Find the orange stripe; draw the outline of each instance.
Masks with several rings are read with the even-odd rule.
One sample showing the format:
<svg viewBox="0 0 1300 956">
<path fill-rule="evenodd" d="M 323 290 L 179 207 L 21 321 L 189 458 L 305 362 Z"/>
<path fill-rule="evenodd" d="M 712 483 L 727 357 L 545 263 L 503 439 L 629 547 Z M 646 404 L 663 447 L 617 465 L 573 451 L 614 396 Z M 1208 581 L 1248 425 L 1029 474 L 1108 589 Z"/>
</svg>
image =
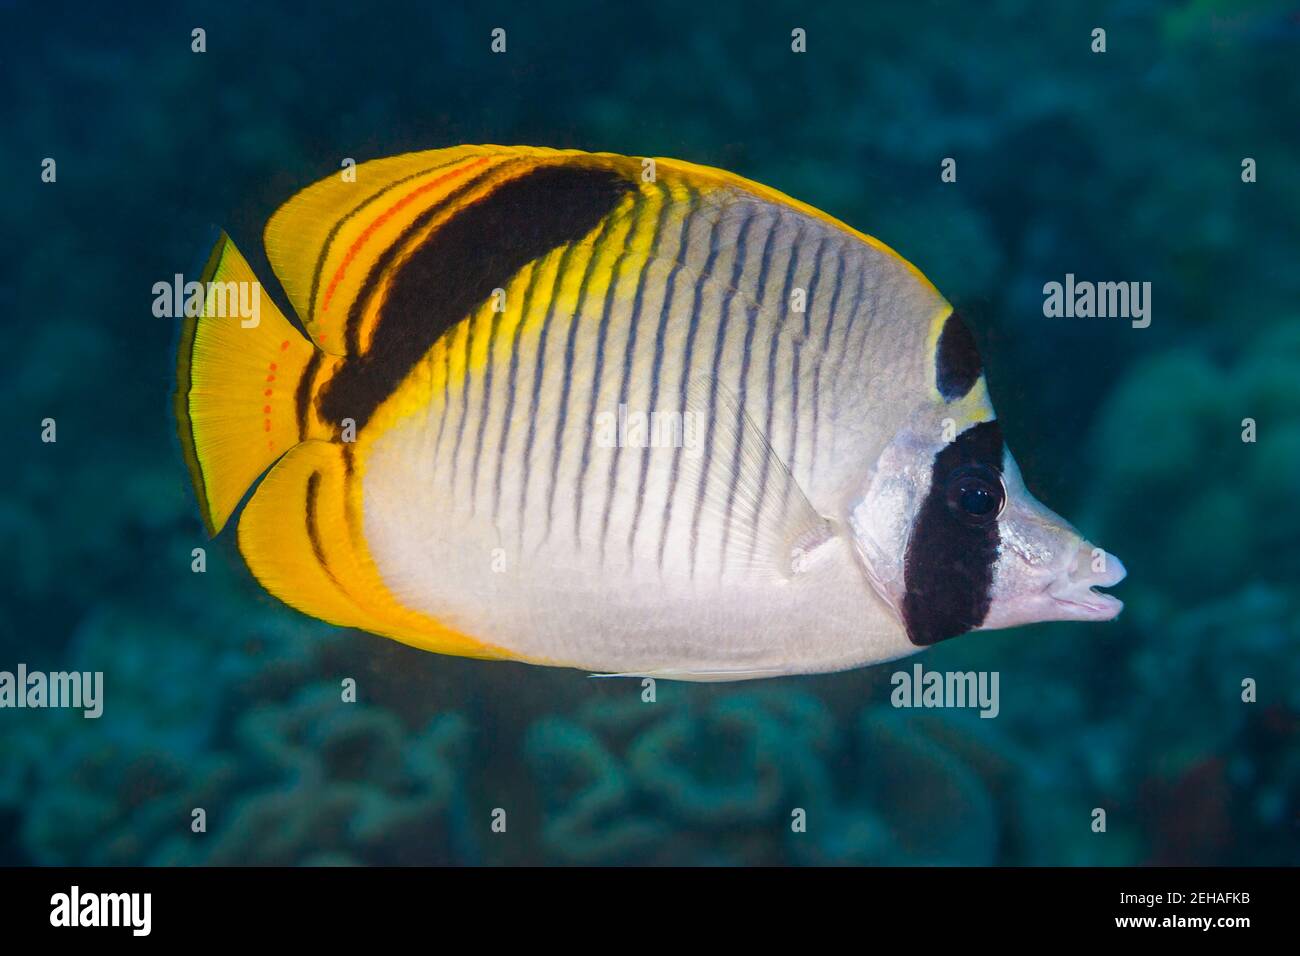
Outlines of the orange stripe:
<svg viewBox="0 0 1300 956">
<path fill-rule="evenodd" d="M 321 312 L 322 320 L 327 311 L 332 296 L 350 263 L 375 231 L 384 225 L 386 221 L 420 195 L 464 175 L 490 161 L 493 157 L 485 156 L 467 165 L 463 166 L 418 187 L 403 197 L 373 221 L 351 245 L 330 282 L 322 299 Z"/>
</svg>

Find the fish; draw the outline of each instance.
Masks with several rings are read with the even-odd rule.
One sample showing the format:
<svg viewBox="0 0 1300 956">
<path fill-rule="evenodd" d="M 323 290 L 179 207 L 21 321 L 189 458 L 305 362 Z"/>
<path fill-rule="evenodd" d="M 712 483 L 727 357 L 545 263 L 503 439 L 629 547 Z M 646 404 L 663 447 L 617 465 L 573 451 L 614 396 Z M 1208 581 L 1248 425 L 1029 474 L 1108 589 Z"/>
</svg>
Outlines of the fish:
<svg viewBox="0 0 1300 956">
<path fill-rule="evenodd" d="M 1047 621 L 1106 621 L 1119 615 L 1123 602 L 1105 590 L 1126 576 L 1122 563 L 1032 497 L 1003 439 L 972 328 L 916 267 L 879 240 L 760 183 L 692 162 L 533 147 L 459 146 L 375 159 L 306 187 L 273 213 L 264 230 L 265 255 L 302 330 L 286 317 L 227 234 L 220 234 L 200 278 L 200 304 L 181 320 L 174 401 L 179 436 L 207 533 L 216 536 L 239 508 L 237 546 L 253 575 L 269 593 L 307 615 L 442 654 L 576 668 L 595 674 L 721 681 L 838 671 L 896 659 L 965 633 Z M 221 303 L 251 297 L 250 319 L 225 315 Z"/>
</svg>

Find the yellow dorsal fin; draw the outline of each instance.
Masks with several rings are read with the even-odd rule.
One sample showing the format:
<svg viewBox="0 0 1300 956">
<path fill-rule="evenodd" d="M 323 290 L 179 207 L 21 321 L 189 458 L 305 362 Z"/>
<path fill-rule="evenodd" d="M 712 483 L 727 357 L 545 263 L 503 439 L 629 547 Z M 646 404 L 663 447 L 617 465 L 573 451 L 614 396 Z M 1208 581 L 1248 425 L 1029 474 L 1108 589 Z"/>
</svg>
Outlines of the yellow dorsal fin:
<svg viewBox="0 0 1300 956">
<path fill-rule="evenodd" d="M 366 162 L 309 186 L 280 207 L 267 224 L 264 239 L 269 262 L 312 338 L 321 349 L 339 356 L 350 352 L 344 331 L 348 311 L 375 264 L 419 217 L 463 194 L 495 169 L 525 156 L 523 152 L 488 146 L 466 146 L 400 155 Z"/>
<path fill-rule="evenodd" d="M 366 351 L 375 320 L 373 299 L 361 300 L 371 310 L 349 326 L 349 314 L 363 293 L 383 283 L 388 264 L 399 260 L 419 242 L 466 205 L 491 192 L 498 184 L 547 163 L 577 163 L 615 168 L 632 180 L 646 176 L 650 160 L 614 154 L 543 148 L 469 145 L 406 154 L 369 161 L 337 173 L 304 189 L 278 209 L 265 228 L 265 244 L 269 260 L 312 339 L 322 350 L 339 356 Z M 790 207 L 842 230 L 901 262 L 921 284 L 933 291 L 933 286 L 918 269 L 883 243 L 814 208 L 766 186 L 722 170 L 666 158 L 653 159 L 655 177 L 700 189 L 729 188 L 744 190 L 765 201 Z"/>
<path fill-rule="evenodd" d="M 348 474 L 344 446 L 313 438 L 296 446 L 268 472 L 241 514 L 238 529 L 239 548 L 255 577 L 266 589 L 292 607 L 337 625 L 359 628 L 435 652 L 481 658 L 507 658 L 508 653 L 450 629 L 434 619 L 399 605 L 384 585 L 360 535 L 359 501 L 348 500 L 357 494 L 357 481 Z"/>
</svg>

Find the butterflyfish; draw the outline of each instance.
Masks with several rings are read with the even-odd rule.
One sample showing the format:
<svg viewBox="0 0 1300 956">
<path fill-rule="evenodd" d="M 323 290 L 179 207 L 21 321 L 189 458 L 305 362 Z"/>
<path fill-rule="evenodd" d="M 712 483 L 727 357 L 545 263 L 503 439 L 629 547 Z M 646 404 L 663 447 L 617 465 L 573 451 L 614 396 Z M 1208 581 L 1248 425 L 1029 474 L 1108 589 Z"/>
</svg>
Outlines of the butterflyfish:
<svg viewBox="0 0 1300 956">
<path fill-rule="evenodd" d="M 523 147 L 465 146 L 377 159 L 303 189 L 274 214 L 264 230 L 265 253 L 303 330 L 288 320 L 223 233 L 203 271 L 204 307 L 182 324 L 174 405 L 204 524 L 215 536 L 252 488 L 238 520 L 238 549 L 265 590 L 304 613 L 439 653 L 688 680 L 725 680 L 841 670 L 896 658 L 963 633 L 1051 620 L 1110 620 L 1123 605 L 1103 589 L 1124 577 L 1123 565 L 1033 498 L 1003 440 L 971 328 L 919 270 L 881 242 L 779 192 L 729 173 L 681 161 Z M 252 289 L 257 322 L 221 314 L 220 299 Z"/>
</svg>

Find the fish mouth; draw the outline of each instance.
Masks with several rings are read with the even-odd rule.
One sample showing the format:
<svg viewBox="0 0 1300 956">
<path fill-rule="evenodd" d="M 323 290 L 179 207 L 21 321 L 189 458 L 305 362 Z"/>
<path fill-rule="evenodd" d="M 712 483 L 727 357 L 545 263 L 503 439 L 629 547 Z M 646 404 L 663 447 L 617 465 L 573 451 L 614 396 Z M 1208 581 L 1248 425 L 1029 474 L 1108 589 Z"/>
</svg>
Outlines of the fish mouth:
<svg viewBox="0 0 1300 956">
<path fill-rule="evenodd" d="M 1128 575 L 1122 563 L 1112 555 L 1106 554 L 1105 572 L 1063 577 L 1046 589 L 1047 596 L 1052 599 L 1059 611 L 1060 620 L 1107 621 L 1118 617 L 1124 606 L 1123 602 L 1111 594 L 1097 589 L 1113 587 L 1118 584 Z"/>
<path fill-rule="evenodd" d="M 1048 593 L 1060 611 L 1060 618 L 1068 620 L 1103 621 L 1112 620 L 1119 616 L 1124 606 L 1122 601 L 1112 595 L 1089 588 L 1084 596 L 1074 593 L 1069 597 L 1056 593 Z"/>
</svg>

